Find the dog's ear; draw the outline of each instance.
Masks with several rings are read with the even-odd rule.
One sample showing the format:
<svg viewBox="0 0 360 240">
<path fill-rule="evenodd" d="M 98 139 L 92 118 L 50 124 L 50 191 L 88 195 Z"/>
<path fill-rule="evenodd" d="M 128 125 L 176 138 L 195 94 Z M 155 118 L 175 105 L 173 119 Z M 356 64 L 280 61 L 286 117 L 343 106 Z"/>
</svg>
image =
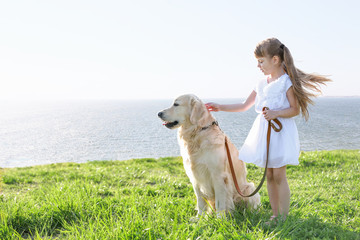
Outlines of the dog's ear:
<svg viewBox="0 0 360 240">
<path fill-rule="evenodd" d="M 203 103 L 198 99 L 192 99 L 191 103 L 192 111 L 191 109 L 190 122 L 193 124 L 202 127 L 206 126 L 206 124 L 210 121 L 212 121 L 208 119 L 211 117 L 210 114 Z"/>
</svg>

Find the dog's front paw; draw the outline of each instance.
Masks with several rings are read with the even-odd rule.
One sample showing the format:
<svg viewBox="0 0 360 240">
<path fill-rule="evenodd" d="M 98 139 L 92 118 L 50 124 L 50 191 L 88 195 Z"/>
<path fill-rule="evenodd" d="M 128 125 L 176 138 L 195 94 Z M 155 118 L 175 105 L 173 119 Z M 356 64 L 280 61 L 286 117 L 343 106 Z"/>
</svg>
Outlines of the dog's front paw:
<svg viewBox="0 0 360 240">
<path fill-rule="evenodd" d="M 200 219 L 198 215 L 196 217 L 192 217 L 190 218 L 190 222 L 195 223 L 197 223 Z"/>
<path fill-rule="evenodd" d="M 226 211 L 224 210 L 222 211 L 218 211 L 216 214 L 217 218 L 222 219 L 226 218 Z"/>
</svg>

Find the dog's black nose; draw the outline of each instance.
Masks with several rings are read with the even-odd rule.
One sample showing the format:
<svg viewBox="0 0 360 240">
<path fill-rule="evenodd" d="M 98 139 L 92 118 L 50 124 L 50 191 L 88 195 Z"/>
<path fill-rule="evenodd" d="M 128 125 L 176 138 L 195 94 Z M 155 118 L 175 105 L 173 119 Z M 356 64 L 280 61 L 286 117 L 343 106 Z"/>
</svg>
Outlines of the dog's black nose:
<svg viewBox="0 0 360 240">
<path fill-rule="evenodd" d="M 158 114 L 159 115 L 157 116 L 161 118 L 163 114 L 163 112 L 159 112 Z"/>
</svg>

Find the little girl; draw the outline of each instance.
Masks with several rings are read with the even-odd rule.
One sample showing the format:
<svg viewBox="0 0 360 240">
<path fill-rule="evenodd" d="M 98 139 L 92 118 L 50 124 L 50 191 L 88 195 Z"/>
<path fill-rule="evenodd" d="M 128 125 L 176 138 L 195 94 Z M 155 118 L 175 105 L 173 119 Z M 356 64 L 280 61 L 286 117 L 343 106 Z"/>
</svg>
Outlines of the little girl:
<svg viewBox="0 0 360 240">
<path fill-rule="evenodd" d="M 258 44 L 254 52 L 258 62 L 258 66 L 267 78 L 258 82 L 256 86 L 244 103 L 226 105 L 222 105 L 215 103 L 210 103 L 206 104 L 209 111 L 243 112 L 249 109 L 255 104 L 255 111 L 259 113 L 239 153 L 239 158 L 245 162 L 249 163 L 253 163 L 260 167 L 265 167 L 266 155 L 266 140 L 268 121 L 278 118 L 283 127 L 282 131 L 276 132 L 272 130 L 269 151 L 269 155 L 267 177 L 267 188 L 270 202 L 273 214 L 268 223 L 275 221 L 278 215 L 282 216 L 285 219 L 289 212 L 290 200 L 290 191 L 286 176 L 286 165 L 299 165 L 298 161 L 300 150 L 299 140 L 297 128 L 293 117 L 301 112 L 306 121 L 309 117 L 308 104 L 314 104 L 310 98 L 318 95 L 315 93 L 321 93 L 319 85 L 330 81 L 330 79 L 317 75 L 305 73 L 295 67 L 289 49 L 276 38 L 271 38 L 263 41 Z M 262 111 L 264 106 L 270 109 Z"/>
</svg>

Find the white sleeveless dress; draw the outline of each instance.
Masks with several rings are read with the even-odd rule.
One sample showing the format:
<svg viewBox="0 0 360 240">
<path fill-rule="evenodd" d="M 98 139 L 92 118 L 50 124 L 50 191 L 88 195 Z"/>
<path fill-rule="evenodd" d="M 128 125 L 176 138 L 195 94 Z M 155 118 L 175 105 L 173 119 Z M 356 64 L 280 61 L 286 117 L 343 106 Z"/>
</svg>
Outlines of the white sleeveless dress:
<svg viewBox="0 0 360 240">
<path fill-rule="evenodd" d="M 242 147 L 239 152 L 239 158 L 247 163 L 253 163 L 260 167 L 265 167 L 266 157 L 266 140 L 267 136 L 268 122 L 262 114 L 262 110 L 265 106 L 272 110 L 282 110 L 290 107 L 290 105 L 286 95 L 287 90 L 292 86 L 292 82 L 287 74 L 283 74 L 280 78 L 268 84 L 266 79 L 259 81 L 254 90 L 256 91 L 255 110 L 259 114 L 255 120 L 251 129 Z M 293 118 L 278 118 L 284 128 L 279 132 L 275 132 L 272 128 L 271 135 L 269 153 L 269 159 L 268 168 L 278 168 L 287 165 L 298 165 L 299 161 L 300 147 L 297 127 Z"/>
</svg>

